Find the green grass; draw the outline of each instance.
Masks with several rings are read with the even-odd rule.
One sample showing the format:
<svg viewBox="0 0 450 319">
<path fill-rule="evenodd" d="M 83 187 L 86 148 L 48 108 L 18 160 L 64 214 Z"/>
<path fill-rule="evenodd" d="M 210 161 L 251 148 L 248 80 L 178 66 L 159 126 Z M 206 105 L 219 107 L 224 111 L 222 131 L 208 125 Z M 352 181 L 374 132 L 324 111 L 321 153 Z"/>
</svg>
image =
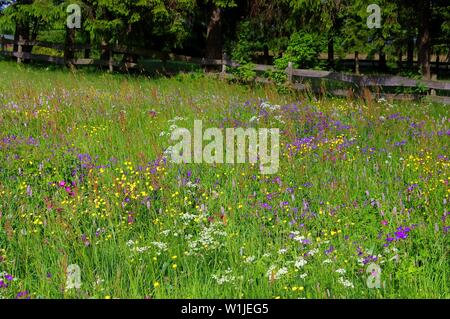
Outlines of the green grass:
<svg viewBox="0 0 450 319">
<path fill-rule="evenodd" d="M 30 298 L 430 298 L 450 298 L 449 217 L 449 122 L 448 106 L 420 103 L 363 102 L 334 99 L 311 101 L 300 96 L 278 94 L 273 88 L 240 86 L 197 73 L 165 78 L 134 77 L 82 71 L 73 74 L 63 70 L 43 69 L 0 61 L 0 270 L 12 275 L 15 280 L 2 279 L 9 286 L 0 288 L 0 297 L 15 298 L 18 292 L 28 291 Z M 282 131 L 279 173 L 275 175 L 260 175 L 257 165 L 201 164 L 175 165 L 163 160 L 163 152 L 171 144 L 167 135 L 172 124 L 192 129 L 194 119 L 202 119 L 204 127 L 246 126 L 253 116 L 260 116 L 259 127 L 279 127 Z M 66 289 L 66 269 L 73 263 L 81 269 L 81 289 Z M 368 288 L 366 270 L 372 262 L 380 267 L 382 288 Z M 385 247 L 387 235 L 394 238 L 398 227 L 410 228 L 406 238 L 397 238 Z M 262 115 L 263 101 L 281 107 Z M 58 185 L 62 181 L 73 184 L 67 191 Z M 354 288 L 343 285 L 347 280 Z"/>
</svg>

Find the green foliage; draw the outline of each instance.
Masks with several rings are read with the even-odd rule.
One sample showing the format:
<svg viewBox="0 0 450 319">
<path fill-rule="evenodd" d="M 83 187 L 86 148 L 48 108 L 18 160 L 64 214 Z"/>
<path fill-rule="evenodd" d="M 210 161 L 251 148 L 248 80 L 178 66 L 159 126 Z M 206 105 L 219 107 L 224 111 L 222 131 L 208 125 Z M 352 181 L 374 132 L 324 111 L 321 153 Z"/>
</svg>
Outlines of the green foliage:
<svg viewBox="0 0 450 319">
<path fill-rule="evenodd" d="M 285 69 L 288 65 L 289 61 L 293 63 L 294 67 L 299 68 L 312 68 L 318 65 L 319 61 L 319 54 L 325 49 L 325 42 L 324 38 L 317 34 L 300 31 L 293 34 L 290 39 L 287 49 L 284 55 L 275 61 L 275 66 L 279 69 Z"/>
<path fill-rule="evenodd" d="M 237 40 L 234 44 L 231 57 L 235 61 L 239 63 L 249 63 L 252 59 L 252 54 L 256 51 L 262 50 L 262 45 L 254 38 L 257 36 L 254 31 L 254 29 L 250 21 L 245 21 L 239 24 L 237 35 Z"/>
<path fill-rule="evenodd" d="M 16 26 L 18 24 L 26 25 L 30 30 L 30 37 L 35 39 L 40 31 L 50 28 L 58 28 L 57 22 L 64 20 L 64 4 L 62 4 L 58 1 L 50 0 L 41 0 L 39 1 L 17 1 L 16 4 L 8 6 L 5 10 L 0 13 L 0 33 L 11 34 L 15 32 Z"/>
<path fill-rule="evenodd" d="M 418 37 L 422 21 L 416 17 L 421 4 L 431 0 L 411 2 L 403 0 L 380 0 L 376 2 L 381 8 L 381 28 L 369 29 L 366 24 L 368 16 L 367 6 L 374 2 L 370 0 L 338 1 L 302 0 L 263 1 L 259 0 L 240 1 L 231 0 L 137 0 L 78 0 L 82 13 L 82 29 L 76 31 L 76 42 L 82 43 L 89 39 L 94 45 L 115 43 L 164 51 L 182 51 L 186 55 L 205 56 L 208 30 L 212 21 L 211 8 L 221 8 L 221 15 L 217 23 L 221 28 L 222 39 L 218 39 L 216 45 L 219 53 L 225 47 L 231 58 L 240 63 L 269 63 L 278 57 L 277 68 L 284 69 L 289 61 L 301 68 L 323 68 L 317 56 L 328 51 L 327 43 L 334 44 L 334 53 L 343 57 L 356 51 L 370 58 L 380 53 L 386 54 L 391 68 L 395 67 L 400 52 L 405 52 L 409 42 Z M 60 42 L 66 39 L 67 5 L 75 1 L 65 0 L 19 0 L 0 12 L 0 34 L 22 34 L 27 38 Z M 447 0 L 434 0 L 432 4 L 432 11 L 429 20 L 432 40 L 431 47 L 433 53 L 446 54 L 450 47 L 450 7 Z"/>
<path fill-rule="evenodd" d="M 256 64 L 250 63 L 245 63 L 237 67 L 232 69 L 232 74 L 241 82 L 249 82 L 253 81 L 256 77 L 256 71 L 254 71 L 255 65 Z"/>
</svg>

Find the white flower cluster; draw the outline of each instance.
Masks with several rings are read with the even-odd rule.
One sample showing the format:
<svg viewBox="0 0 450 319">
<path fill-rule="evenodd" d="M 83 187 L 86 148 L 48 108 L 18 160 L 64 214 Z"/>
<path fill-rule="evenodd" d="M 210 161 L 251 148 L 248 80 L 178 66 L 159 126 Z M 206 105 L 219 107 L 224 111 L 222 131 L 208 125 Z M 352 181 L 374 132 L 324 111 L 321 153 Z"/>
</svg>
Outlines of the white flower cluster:
<svg viewBox="0 0 450 319">
<path fill-rule="evenodd" d="M 304 273 L 298 276 L 302 279 L 303 279 L 307 277 L 307 273 Z"/>
<path fill-rule="evenodd" d="M 151 242 L 151 244 L 157 248 L 157 254 L 159 255 L 163 252 L 168 250 L 168 247 L 166 243 L 162 242 Z"/>
<path fill-rule="evenodd" d="M 170 123 L 175 123 L 175 122 L 184 120 L 184 118 L 182 117 L 177 116 L 172 119 L 167 121 Z"/>
<path fill-rule="evenodd" d="M 237 278 L 236 276 L 232 275 L 232 271 L 231 268 L 227 268 L 229 269 L 225 270 L 224 274 L 218 274 L 212 275 L 212 277 L 215 281 L 216 279 L 217 284 L 222 285 L 225 283 L 232 283 L 236 282 Z"/>
<path fill-rule="evenodd" d="M 344 275 L 346 272 L 346 270 L 342 268 L 338 269 L 334 272 L 341 274 L 342 275 Z"/>
<path fill-rule="evenodd" d="M 271 111 L 276 111 L 280 109 L 282 107 L 279 105 L 273 105 L 267 102 L 264 102 L 259 106 L 263 109 Z"/>
<path fill-rule="evenodd" d="M 283 267 L 279 269 L 276 272 L 276 268 L 278 268 L 274 265 L 272 265 L 267 272 L 268 279 L 270 280 L 275 279 L 273 280 L 278 280 L 285 275 L 288 274 L 288 269 L 287 267 Z"/>
<path fill-rule="evenodd" d="M 299 269 L 303 267 L 307 264 L 307 262 L 301 255 L 295 262 L 294 266 Z"/>
<path fill-rule="evenodd" d="M 254 256 L 249 256 L 245 258 L 244 262 L 247 263 L 251 263 L 255 261 L 256 259 L 256 257 Z"/>
<path fill-rule="evenodd" d="M 212 224 L 203 228 L 197 238 L 193 240 L 188 243 L 189 248 L 188 255 L 197 254 L 201 254 L 201 251 L 208 251 L 215 250 L 223 246 L 224 241 L 224 237 L 228 235 L 225 231 L 221 230 L 216 224 Z M 190 239 L 193 237 L 192 235 L 188 238 Z"/>
<path fill-rule="evenodd" d="M 130 246 L 130 251 L 138 253 L 143 253 L 150 249 L 150 247 L 148 246 L 143 246 L 141 247 L 137 246 L 137 242 L 132 241 L 134 240 L 128 240 L 126 244 L 129 248 Z"/>
<path fill-rule="evenodd" d="M 353 283 L 348 280 L 343 278 L 344 277 L 340 277 L 338 280 L 344 287 L 349 288 L 354 288 L 354 287 Z"/>
</svg>

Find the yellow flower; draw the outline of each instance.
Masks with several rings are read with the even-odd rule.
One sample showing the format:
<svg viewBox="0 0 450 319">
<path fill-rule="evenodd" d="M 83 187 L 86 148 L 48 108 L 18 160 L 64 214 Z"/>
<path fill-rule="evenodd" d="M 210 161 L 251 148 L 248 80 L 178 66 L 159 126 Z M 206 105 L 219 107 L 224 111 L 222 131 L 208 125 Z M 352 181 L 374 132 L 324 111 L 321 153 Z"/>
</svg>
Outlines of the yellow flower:
<svg viewBox="0 0 450 319">
<path fill-rule="evenodd" d="M 177 264 L 173 264 L 172 267 L 174 269 L 178 268 L 177 267 Z"/>
<path fill-rule="evenodd" d="M 107 295 L 106 297 L 105 295 L 105 299 L 111 299 L 111 296 Z"/>
<path fill-rule="evenodd" d="M 160 285 L 160 283 L 156 281 L 153 283 L 154 288 L 158 288 Z"/>
</svg>

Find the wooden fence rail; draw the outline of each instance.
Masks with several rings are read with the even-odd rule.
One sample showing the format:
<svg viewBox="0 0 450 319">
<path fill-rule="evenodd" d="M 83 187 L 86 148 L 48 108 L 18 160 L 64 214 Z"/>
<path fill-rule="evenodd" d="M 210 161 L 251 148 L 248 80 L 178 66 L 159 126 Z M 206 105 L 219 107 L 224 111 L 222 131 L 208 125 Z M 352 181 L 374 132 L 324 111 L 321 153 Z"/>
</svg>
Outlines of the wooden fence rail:
<svg viewBox="0 0 450 319">
<path fill-rule="evenodd" d="M 231 60 L 225 55 L 220 59 L 199 58 L 138 48 L 132 48 L 121 45 L 117 45 L 98 47 L 77 44 L 70 47 L 70 51 L 90 50 L 96 48 L 108 53 L 108 60 L 97 60 L 89 58 L 73 59 L 68 58 L 34 54 L 23 51 L 24 46 L 35 46 L 64 51 L 64 45 L 39 41 L 16 41 L 0 37 L 0 54 L 16 58 L 19 63 L 24 60 L 34 60 L 63 65 L 67 64 L 76 65 L 92 65 L 108 67 L 111 72 L 115 68 L 131 69 L 140 67 L 139 63 L 123 62 L 114 62 L 113 58 L 114 54 L 129 54 L 166 61 L 180 61 L 195 64 L 204 67 L 220 67 L 222 74 L 226 74 L 228 69 L 239 67 L 239 63 Z M 285 71 L 289 82 L 299 89 L 306 88 L 301 83 L 306 79 L 330 80 L 350 84 L 361 92 L 366 88 L 377 87 L 399 87 L 425 90 L 434 95 L 431 99 L 445 103 L 450 104 L 450 96 L 438 96 L 442 92 L 446 92 L 450 95 L 450 82 L 425 80 L 417 80 L 399 76 L 381 75 L 359 75 L 328 71 L 294 69 L 291 62 Z M 255 64 L 254 71 L 258 72 L 275 71 L 274 66 Z M 341 90 L 335 90 L 331 92 L 337 95 L 347 95 L 349 91 Z M 17 52 L 4 50 L 7 45 L 17 46 Z M 389 94 L 391 98 L 404 98 L 406 94 Z M 264 82 L 270 82 L 270 80 L 257 76 L 257 81 Z M 411 99 L 417 98 L 412 95 Z M 319 91 L 316 87 L 314 91 Z"/>
</svg>

